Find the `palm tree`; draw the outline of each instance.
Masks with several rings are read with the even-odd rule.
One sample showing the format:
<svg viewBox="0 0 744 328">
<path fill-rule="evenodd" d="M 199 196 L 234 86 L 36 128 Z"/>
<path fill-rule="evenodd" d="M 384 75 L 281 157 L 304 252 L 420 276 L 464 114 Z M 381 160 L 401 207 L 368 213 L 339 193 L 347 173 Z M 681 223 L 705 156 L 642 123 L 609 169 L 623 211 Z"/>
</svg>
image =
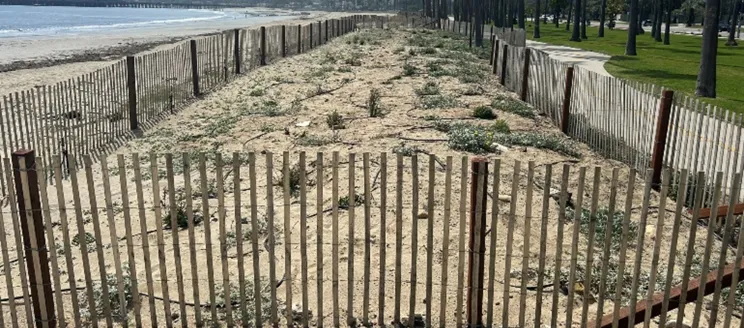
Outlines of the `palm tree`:
<svg viewBox="0 0 744 328">
<path fill-rule="evenodd" d="M 638 0 L 631 0 L 630 9 L 630 20 L 628 30 L 628 36 L 626 46 L 625 55 L 632 56 L 637 56 L 636 47 L 636 40 L 638 24 L 639 13 L 639 9 Z"/>
<path fill-rule="evenodd" d="M 718 40 L 718 32 L 720 9 L 720 0 L 706 0 L 704 22 L 702 37 L 703 37 L 701 56 L 700 70 L 697 78 L 696 95 L 703 97 L 716 98 L 716 71 Z"/>
<path fill-rule="evenodd" d="M 742 5 L 741 1 L 735 1 L 733 5 L 733 10 L 731 14 L 731 21 L 729 27 L 729 34 L 726 46 L 738 46 L 738 43 L 736 42 L 735 35 L 736 28 L 738 24 L 739 13 L 741 10 L 741 5 Z"/>
<path fill-rule="evenodd" d="M 587 19 L 587 6 L 588 0 L 584 0 L 581 9 L 581 18 L 582 16 L 581 23 L 581 38 L 583 39 L 587 39 L 586 29 Z"/>
<path fill-rule="evenodd" d="M 660 42 L 662 41 L 661 32 L 661 22 L 662 20 L 664 7 L 663 6 L 663 0 L 657 0 L 658 4 L 656 9 L 656 13 L 654 22 L 653 23 L 655 27 L 656 32 L 654 36 L 655 41 Z"/>
<path fill-rule="evenodd" d="M 601 0 L 600 19 L 598 37 L 604 37 L 604 31 L 605 19 L 607 7 L 607 0 Z"/>
<path fill-rule="evenodd" d="M 540 0 L 536 0 L 535 12 L 534 21 L 535 26 L 533 34 L 533 38 L 540 38 Z"/>
<path fill-rule="evenodd" d="M 516 0 L 518 1 L 517 5 L 518 25 L 520 29 L 525 29 L 525 0 Z"/>
<path fill-rule="evenodd" d="M 575 0 L 574 11 L 574 22 L 572 35 L 570 41 L 574 41 L 579 42 L 581 41 L 580 33 L 581 9 L 581 0 Z M 638 0 L 634 0 L 632 1 L 636 1 Z"/>
<path fill-rule="evenodd" d="M 669 45 L 670 43 L 670 30 L 672 11 L 672 0 L 667 0 L 667 8 L 665 26 L 665 31 L 663 43 L 665 45 Z"/>
</svg>

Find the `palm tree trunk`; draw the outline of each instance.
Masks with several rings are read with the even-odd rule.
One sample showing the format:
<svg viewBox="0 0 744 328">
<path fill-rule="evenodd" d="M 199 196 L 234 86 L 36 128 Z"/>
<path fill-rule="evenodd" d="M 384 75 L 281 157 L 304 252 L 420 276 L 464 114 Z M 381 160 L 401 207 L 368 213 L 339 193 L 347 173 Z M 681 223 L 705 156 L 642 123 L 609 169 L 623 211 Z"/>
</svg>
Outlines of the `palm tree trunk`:
<svg viewBox="0 0 744 328">
<path fill-rule="evenodd" d="M 569 6 L 567 14 L 567 20 L 565 30 L 568 31 L 569 31 L 571 22 L 573 6 L 573 1 L 569 1 Z"/>
<path fill-rule="evenodd" d="M 604 37 L 604 29 L 606 12 L 607 2 L 606 0 L 602 0 L 601 3 L 600 15 L 600 19 L 598 37 Z"/>
<path fill-rule="evenodd" d="M 663 0 L 657 0 L 658 2 L 657 11 L 654 23 L 654 25 L 656 29 L 655 41 L 660 42 L 662 41 L 661 29 L 662 23 L 661 23 L 663 16 L 663 12 L 664 8 L 663 4 Z"/>
<path fill-rule="evenodd" d="M 667 0 L 667 9 L 666 16 L 665 29 L 664 42 L 663 40 L 664 45 L 669 45 L 670 43 L 670 31 L 671 21 L 672 11 L 671 0 Z"/>
<path fill-rule="evenodd" d="M 535 13 L 534 20 L 535 28 L 534 26 L 533 38 L 538 39 L 536 38 L 540 38 L 540 0 L 536 0 Z"/>
<path fill-rule="evenodd" d="M 525 0 L 517 0 L 517 8 L 518 14 L 517 12 L 518 18 L 518 25 L 520 29 L 525 29 Z"/>
<path fill-rule="evenodd" d="M 739 46 L 735 38 L 735 34 L 736 28 L 738 24 L 739 13 L 741 9 L 741 2 L 736 0 L 733 6 L 732 17 L 729 27 L 729 34 L 726 46 Z"/>
<path fill-rule="evenodd" d="M 638 0 L 631 0 L 630 9 L 630 20 L 628 30 L 628 36 L 626 46 L 625 55 L 632 56 L 637 56 L 636 47 L 636 41 L 638 24 L 639 12 L 639 7 Z"/>
<path fill-rule="evenodd" d="M 554 9 L 554 15 L 553 20 L 556 28 L 559 28 L 559 20 L 560 10 L 557 5 Z"/>
<path fill-rule="evenodd" d="M 581 41 L 580 32 L 581 19 L 581 15 L 582 9 L 581 0 L 575 0 L 574 11 L 574 22 L 572 35 L 570 41 L 575 41 L 579 42 Z"/>
<path fill-rule="evenodd" d="M 703 34 L 700 69 L 697 80 L 696 95 L 704 97 L 716 98 L 716 76 L 717 58 L 718 36 L 718 30 L 720 10 L 720 0 L 707 0 L 705 8 Z"/>
<path fill-rule="evenodd" d="M 652 26 L 651 37 L 654 38 L 656 37 L 657 29 L 656 22 L 656 18 L 658 15 L 658 7 L 657 3 L 661 0 L 654 0 L 652 4 L 653 8 L 653 15 Z"/>
<path fill-rule="evenodd" d="M 686 25 L 688 27 L 690 27 L 695 24 L 694 23 L 695 21 L 694 8 L 689 8 Z"/>
<path fill-rule="evenodd" d="M 583 39 L 587 39 L 586 28 L 587 18 L 586 13 L 587 15 L 587 6 L 588 0 L 584 0 L 582 4 L 581 15 L 582 19 L 581 20 L 581 38 Z"/>
</svg>

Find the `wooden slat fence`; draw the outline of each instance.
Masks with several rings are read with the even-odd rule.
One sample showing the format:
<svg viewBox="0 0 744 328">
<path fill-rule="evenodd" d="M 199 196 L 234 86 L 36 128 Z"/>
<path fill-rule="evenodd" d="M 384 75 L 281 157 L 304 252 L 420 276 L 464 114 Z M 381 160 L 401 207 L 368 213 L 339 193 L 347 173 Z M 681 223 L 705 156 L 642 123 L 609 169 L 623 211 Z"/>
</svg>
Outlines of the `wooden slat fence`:
<svg viewBox="0 0 744 328">
<path fill-rule="evenodd" d="M 707 174 L 699 173 L 692 216 L 666 197 L 674 187 L 686 192 L 687 170 L 682 171 L 681 186 L 675 185 L 669 169 L 664 170 L 661 193 L 652 192 L 651 170 L 574 167 L 568 164 L 504 163 L 497 159 L 481 164 L 489 168 L 471 172 L 469 158 L 445 157 L 442 166 L 436 156 L 404 157 L 399 154 L 233 154 L 156 154 L 124 156 L 93 166 L 92 156 L 82 156 L 80 170 L 73 164 L 70 180 L 61 180 L 59 156 L 47 167 L 39 157 L 32 170 L 13 169 L 6 158 L 3 177 L 9 186 L 29 174 L 44 176 L 54 171 L 55 187 L 39 178 L 37 196 L 9 188 L 9 199 L 0 210 L 0 224 L 10 234 L 0 234 L 4 281 L 0 285 L 0 298 L 11 308 L 2 314 L 4 322 L 24 326 L 31 315 L 29 296 L 23 255 L 35 251 L 21 247 L 17 198 L 38 197 L 42 221 L 44 238 L 48 241 L 55 313 L 59 323 L 80 324 L 130 321 L 144 325 L 231 323 L 237 325 L 288 324 L 338 326 L 342 323 L 430 322 L 442 326 L 464 326 L 470 315 L 460 316 L 472 301 L 465 299 L 471 281 L 466 272 L 482 276 L 484 324 L 533 326 L 595 322 L 636 301 L 651 310 L 655 295 L 667 295 L 681 283 L 697 278 L 707 279 L 728 263 L 741 264 L 744 241 L 732 228 L 742 222 L 729 211 L 721 231 L 697 224 Z M 716 285 L 708 296 L 697 294 L 681 316 L 686 324 L 703 319 L 701 326 L 713 327 L 724 322 L 739 326 L 742 295 Z M 714 178 L 714 201 L 721 204 L 722 172 Z M 464 240 L 482 235 L 480 243 L 485 252 L 473 252 Z M 678 304 L 664 304 L 667 322 L 676 318 Z M 470 225 L 482 213 L 487 218 L 482 224 Z M 740 241 L 729 246 L 721 239 Z M 718 309 L 710 317 L 708 308 Z"/>
<path fill-rule="evenodd" d="M 592 148 L 603 156 L 620 161 L 642 171 L 651 165 L 664 87 L 621 79 L 596 73 L 581 66 L 574 66 L 568 113 L 568 135 Z M 674 97 L 669 122 L 662 122 L 668 127 L 663 157 L 663 166 L 674 169 L 673 180 L 677 181 L 683 169 L 708 172 L 708 181 L 713 178 L 710 172 L 723 172 L 724 200 L 731 196 L 731 189 L 742 187 L 733 184 L 733 174 L 744 169 L 744 141 L 741 137 L 743 127 L 741 115 L 708 104 L 678 92 Z M 527 96 L 525 100 L 557 125 L 562 127 L 564 93 L 569 84 L 566 78 L 569 65 L 553 58 L 541 50 L 530 49 Z M 493 73 L 500 77 L 506 89 L 521 95 L 525 61 L 524 31 L 517 30 L 504 32 L 497 28 L 493 28 L 499 49 L 495 49 Z M 450 31 L 468 35 L 468 22 L 442 21 L 442 27 Z M 712 202 L 712 192 L 706 191 L 706 205 Z M 491 35 L 486 29 L 486 39 Z M 694 180 L 690 188 L 695 186 Z"/>
<path fill-rule="evenodd" d="M 143 130 L 147 130 L 164 118 L 179 111 L 194 98 L 194 78 L 189 40 L 165 49 L 139 55 L 132 58 L 133 64 L 137 130 L 131 130 L 133 119 L 129 95 L 127 60 L 121 60 L 101 69 L 50 85 L 38 86 L 32 89 L 3 95 L 0 100 L 0 146 L 5 157 L 17 149 L 33 149 L 48 163 L 53 162 L 54 156 L 59 156 L 64 165 L 63 174 L 68 175 L 69 158 L 91 155 L 94 160 L 111 152 Z M 261 66 L 261 28 L 231 30 L 196 38 L 196 67 L 200 95 L 210 92 L 236 78 L 235 33 L 238 33 L 241 72 L 247 72 Z M 351 25 L 342 22 L 362 21 L 362 16 L 347 17 L 322 22 L 320 29 L 317 21 L 285 26 L 285 46 L 287 56 L 310 50 L 311 39 L 315 47 L 325 41 L 325 24 L 329 26 L 329 39 L 351 31 Z M 266 64 L 274 63 L 282 57 L 282 25 L 265 28 Z M 0 185 L 4 196 L 7 192 L 7 187 L 3 181 Z M 298 40 L 298 31 L 302 29 L 302 39 Z M 314 27 L 313 34 L 309 34 L 311 23 Z"/>
</svg>

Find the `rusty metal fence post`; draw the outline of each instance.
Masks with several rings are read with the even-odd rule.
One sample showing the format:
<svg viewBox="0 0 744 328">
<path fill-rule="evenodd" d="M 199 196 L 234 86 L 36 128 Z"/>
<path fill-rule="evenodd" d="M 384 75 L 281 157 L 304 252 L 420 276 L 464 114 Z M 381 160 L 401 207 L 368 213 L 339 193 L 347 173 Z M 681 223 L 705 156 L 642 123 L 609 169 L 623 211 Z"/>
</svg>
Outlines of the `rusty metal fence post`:
<svg viewBox="0 0 744 328">
<path fill-rule="evenodd" d="M 192 74 L 193 88 L 194 96 L 199 97 L 200 95 L 199 75 L 198 70 L 198 63 L 197 46 L 195 40 L 191 40 L 190 43 L 191 65 L 192 70 Z"/>
<path fill-rule="evenodd" d="M 12 153 L 12 162 L 17 198 L 19 217 L 23 238 L 23 244 L 33 308 L 35 327 L 56 327 L 55 307 L 50 274 L 48 249 L 46 244 L 44 219 L 42 215 L 35 155 L 34 150 L 20 150 Z"/>
<path fill-rule="evenodd" d="M 240 33 L 240 29 L 235 29 L 234 32 L 234 50 L 235 70 L 235 74 L 237 75 L 241 74 L 241 54 Z"/>
<path fill-rule="evenodd" d="M 478 327 L 482 326 L 482 312 L 485 251 L 486 207 L 487 201 L 488 159 L 479 157 L 471 159 L 471 175 L 470 224 L 468 264 L 467 319 L 468 327 Z"/>
<path fill-rule="evenodd" d="M 493 52 L 492 57 L 492 72 L 495 76 L 496 75 L 498 71 L 498 62 L 500 46 L 500 40 L 496 39 L 494 45 L 493 43 L 493 48 L 495 48 L 491 51 Z"/>
<path fill-rule="evenodd" d="M 266 59 L 266 29 L 263 25 L 260 28 L 260 66 L 264 66 L 267 64 Z"/>
<path fill-rule="evenodd" d="M 495 39 L 495 35 L 491 35 L 491 41 L 492 45 L 491 49 L 490 64 L 491 65 L 495 64 L 494 63 L 494 53 Z"/>
<path fill-rule="evenodd" d="M 658 115 L 656 133 L 654 141 L 651 166 L 653 170 L 652 181 L 652 187 L 657 191 L 661 186 L 661 176 L 663 165 L 663 161 L 669 126 L 669 122 L 671 114 L 671 110 L 674 93 L 670 90 L 665 90 L 662 95 Z"/>
<path fill-rule="evenodd" d="M 302 52 L 302 33 L 302 28 L 301 24 L 298 24 L 297 29 L 298 27 L 297 40 L 297 54 L 303 53 Z"/>
<path fill-rule="evenodd" d="M 566 74 L 566 78 L 563 103 L 561 114 L 561 130 L 564 134 L 568 134 L 569 126 L 569 115 L 571 100 L 573 80 L 574 67 L 568 67 Z"/>
<path fill-rule="evenodd" d="M 527 101 L 527 97 L 529 77 L 529 72 L 531 52 L 531 48 L 525 47 L 525 59 L 524 63 L 522 80 L 521 97 L 521 101 Z"/>
<path fill-rule="evenodd" d="M 283 58 L 286 57 L 286 50 L 287 52 L 286 43 L 286 25 L 282 25 L 281 28 L 281 40 L 282 48 L 281 53 Z"/>
<path fill-rule="evenodd" d="M 129 109 L 130 123 L 130 130 L 134 131 L 138 129 L 137 106 L 136 76 L 135 75 L 135 61 L 133 56 L 127 56 L 126 63 L 127 61 L 127 81 Z"/>
<path fill-rule="evenodd" d="M 506 73 L 507 69 L 508 51 L 508 44 L 504 43 L 504 47 L 502 59 L 502 67 L 500 83 L 502 86 L 506 86 Z"/>
</svg>

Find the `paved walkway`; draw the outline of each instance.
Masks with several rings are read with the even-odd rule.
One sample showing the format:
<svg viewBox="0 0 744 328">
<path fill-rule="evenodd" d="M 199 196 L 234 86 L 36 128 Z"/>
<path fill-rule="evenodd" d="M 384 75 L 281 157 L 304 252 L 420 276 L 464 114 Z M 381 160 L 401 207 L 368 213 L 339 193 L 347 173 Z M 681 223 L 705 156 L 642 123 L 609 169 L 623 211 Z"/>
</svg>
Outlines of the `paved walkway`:
<svg viewBox="0 0 744 328">
<path fill-rule="evenodd" d="M 604 75 L 611 75 L 604 69 L 604 64 L 609 60 L 611 56 L 595 52 L 564 46 L 554 45 L 536 41 L 527 40 L 527 46 L 531 48 L 540 50 L 546 52 L 551 57 L 559 60 L 565 62 L 583 66 L 591 70 Z"/>
</svg>

